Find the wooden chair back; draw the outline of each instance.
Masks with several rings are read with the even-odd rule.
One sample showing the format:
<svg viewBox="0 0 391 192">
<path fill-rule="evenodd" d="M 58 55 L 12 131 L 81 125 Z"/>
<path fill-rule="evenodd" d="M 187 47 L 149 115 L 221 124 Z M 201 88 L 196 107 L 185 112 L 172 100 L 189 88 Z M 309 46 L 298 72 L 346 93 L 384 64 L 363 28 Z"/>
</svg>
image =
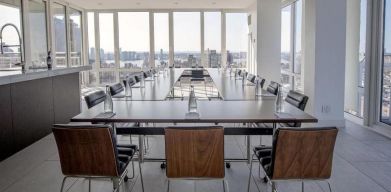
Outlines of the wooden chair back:
<svg viewBox="0 0 391 192">
<path fill-rule="evenodd" d="M 166 173 L 168 178 L 188 178 L 209 179 L 224 178 L 225 174 L 224 159 L 224 131 L 223 127 L 195 127 L 189 128 L 165 128 L 165 150 L 167 162 L 167 166 Z"/>
<path fill-rule="evenodd" d="M 297 179 L 312 179 L 316 180 L 329 179 L 331 175 L 332 168 L 333 154 L 338 129 L 334 127 L 330 128 L 283 128 L 277 129 L 274 137 L 273 146 L 271 170 L 272 170 L 272 179 L 278 180 Z"/>
<path fill-rule="evenodd" d="M 62 172 L 65 176 L 102 176 L 115 177 L 119 176 L 118 170 L 119 170 L 117 159 L 116 145 L 116 141 L 113 137 L 113 133 L 111 127 L 103 125 L 54 125 L 53 130 L 58 149 Z"/>
</svg>

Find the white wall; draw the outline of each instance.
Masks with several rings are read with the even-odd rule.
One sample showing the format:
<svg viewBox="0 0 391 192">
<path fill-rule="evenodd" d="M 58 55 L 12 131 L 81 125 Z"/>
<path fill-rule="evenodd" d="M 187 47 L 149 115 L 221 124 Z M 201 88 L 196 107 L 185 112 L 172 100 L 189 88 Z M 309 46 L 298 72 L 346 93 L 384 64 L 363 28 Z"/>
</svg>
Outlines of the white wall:
<svg viewBox="0 0 391 192">
<path fill-rule="evenodd" d="M 346 39 L 346 0 L 304 0 L 303 8 L 305 20 L 304 21 L 304 64 L 305 62 L 304 72 L 305 84 L 304 93 L 310 97 L 308 108 L 308 112 L 316 116 L 319 120 L 319 125 L 325 125 L 344 126 L 344 96 Z"/>
</svg>

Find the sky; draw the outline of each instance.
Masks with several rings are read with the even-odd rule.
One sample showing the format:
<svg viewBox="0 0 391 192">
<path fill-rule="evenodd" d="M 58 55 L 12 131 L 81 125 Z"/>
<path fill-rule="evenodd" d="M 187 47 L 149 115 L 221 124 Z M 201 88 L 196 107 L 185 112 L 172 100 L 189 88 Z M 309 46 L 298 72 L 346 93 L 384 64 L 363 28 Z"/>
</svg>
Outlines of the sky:
<svg viewBox="0 0 391 192">
<path fill-rule="evenodd" d="M 149 14 L 146 12 L 127 12 L 118 14 L 119 30 L 119 40 L 121 51 L 149 51 Z M 200 12 L 175 12 L 173 20 L 174 24 L 174 49 L 179 52 L 188 51 L 200 51 L 201 47 L 201 43 Z M 233 51 L 246 51 L 248 40 L 247 13 L 227 13 L 227 49 Z M 221 52 L 221 13 L 217 12 L 205 12 L 205 49 L 213 49 Z M 156 52 L 162 50 L 167 52 L 169 48 L 169 38 L 168 13 L 154 13 L 155 47 Z M 101 36 L 100 41 L 101 48 L 112 52 L 114 49 L 114 41 L 112 40 L 114 36 L 113 25 L 113 14 L 109 13 L 99 13 L 100 32 Z M 89 28 L 94 27 L 91 23 L 94 21 L 89 16 Z"/>
<path fill-rule="evenodd" d="M 1 12 L 0 21 L 0 27 L 7 23 L 10 23 L 15 24 L 20 30 L 20 13 L 19 9 L 7 6 L 6 6 L 0 4 L 0 14 Z M 8 44 L 18 44 L 19 41 L 15 31 L 12 27 L 6 27 L 8 28 L 4 29 L 3 36 L 3 42 L 7 43 Z"/>
</svg>

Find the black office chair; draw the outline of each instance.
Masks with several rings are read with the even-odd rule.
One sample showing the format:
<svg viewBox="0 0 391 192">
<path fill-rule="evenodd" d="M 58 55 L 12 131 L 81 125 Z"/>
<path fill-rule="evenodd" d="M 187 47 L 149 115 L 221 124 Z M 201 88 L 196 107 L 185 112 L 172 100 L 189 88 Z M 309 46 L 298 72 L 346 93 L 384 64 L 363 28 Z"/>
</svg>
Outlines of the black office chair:
<svg viewBox="0 0 391 192">
<path fill-rule="evenodd" d="M 252 83 L 255 83 L 256 76 L 252 74 L 250 74 L 247 76 L 247 80 Z"/>
<path fill-rule="evenodd" d="M 266 80 L 263 78 L 259 76 L 258 77 L 258 81 L 261 88 L 263 89 L 264 85 Z"/>
<path fill-rule="evenodd" d="M 132 76 L 128 77 L 128 78 L 123 80 L 123 82 L 125 89 L 128 85 L 131 86 L 132 86 L 136 84 L 136 81 L 134 76 Z"/>
<path fill-rule="evenodd" d="M 112 96 L 116 95 L 122 92 L 123 90 L 124 92 L 124 86 L 120 83 L 116 83 L 118 84 L 111 85 L 110 88 L 110 92 Z"/>
<path fill-rule="evenodd" d="M 60 160 L 62 173 L 65 175 L 61 185 L 61 192 L 63 191 L 64 185 L 67 178 L 76 177 L 76 178 L 80 177 L 88 179 L 89 185 L 89 192 L 91 189 L 91 178 L 111 178 L 113 185 L 113 190 L 118 191 L 122 181 L 127 182 L 129 178 L 127 175 L 127 167 L 130 162 L 132 162 L 133 168 L 133 174 L 132 178 L 134 178 L 134 163 L 133 158 L 138 149 L 119 147 L 117 144 L 116 138 L 111 127 L 107 125 L 80 125 L 71 124 L 66 125 L 53 125 L 53 132 L 58 149 Z M 144 189 L 141 166 L 139 161 L 142 192 Z"/>
<path fill-rule="evenodd" d="M 279 87 L 279 84 L 273 81 L 271 81 L 269 85 L 266 90 L 268 90 L 266 91 L 274 95 L 278 95 L 277 94 L 279 90 L 278 91 Z"/>
<path fill-rule="evenodd" d="M 106 95 L 104 91 L 97 91 L 95 92 L 90 94 L 84 97 L 86 102 L 87 106 L 89 109 L 101 103 L 106 99 Z M 141 125 L 138 123 L 116 123 L 115 126 L 117 131 L 120 132 L 124 132 L 121 130 L 125 130 L 130 128 L 131 127 L 138 127 Z M 132 144 L 132 141 L 130 137 L 130 145 L 123 145 L 123 147 L 130 147 L 134 148 L 138 146 Z"/>
<path fill-rule="evenodd" d="M 276 181 L 285 180 L 293 180 L 302 182 L 302 191 L 304 191 L 304 181 L 311 180 L 322 180 L 327 181 L 330 192 L 331 192 L 330 184 L 328 181 L 331 175 L 333 158 L 333 154 L 336 138 L 338 133 L 338 129 L 334 127 L 328 128 L 281 128 L 277 129 L 273 137 L 273 147 L 264 147 L 260 146 L 254 148 L 254 154 L 251 159 L 250 167 L 250 171 L 248 183 L 248 192 L 250 189 L 250 184 L 252 173 L 252 163 L 254 156 L 259 160 L 259 164 L 265 172 L 264 183 L 270 182 L 272 186 L 272 192 L 276 191 L 275 184 Z"/>
<path fill-rule="evenodd" d="M 291 90 L 285 99 L 286 102 L 294 106 L 303 111 L 304 111 L 308 101 L 309 97 L 305 95 L 295 91 Z M 280 123 L 280 126 L 283 127 L 301 127 L 301 123 Z"/>
</svg>

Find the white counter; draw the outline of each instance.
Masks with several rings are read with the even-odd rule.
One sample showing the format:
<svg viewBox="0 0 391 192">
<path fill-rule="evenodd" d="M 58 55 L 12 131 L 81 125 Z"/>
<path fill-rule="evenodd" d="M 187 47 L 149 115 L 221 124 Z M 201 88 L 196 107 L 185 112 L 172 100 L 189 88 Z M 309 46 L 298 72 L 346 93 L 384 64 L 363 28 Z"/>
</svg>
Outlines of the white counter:
<svg viewBox="0 0 391 192">
<path fill-rule="evenodd" d="M 62 75 L 73 73 L 90 70 L 92 69 L 92 66 L 88 65 L 90 66 L 83 66 L 67 68 L 54 68 L 51 70 L 44 69 L 34 70 L 28 70 L 27 72 L 23 73 L 20 71 L 0 71 L 0 85 L 3 85 L 27 81 L 38 79 L 50 77 Z"/>
</svg>

